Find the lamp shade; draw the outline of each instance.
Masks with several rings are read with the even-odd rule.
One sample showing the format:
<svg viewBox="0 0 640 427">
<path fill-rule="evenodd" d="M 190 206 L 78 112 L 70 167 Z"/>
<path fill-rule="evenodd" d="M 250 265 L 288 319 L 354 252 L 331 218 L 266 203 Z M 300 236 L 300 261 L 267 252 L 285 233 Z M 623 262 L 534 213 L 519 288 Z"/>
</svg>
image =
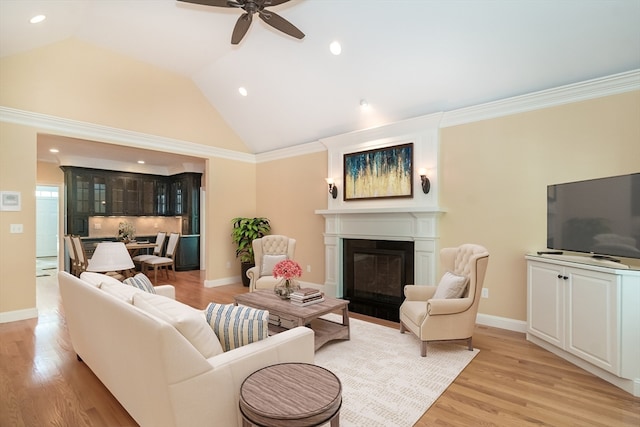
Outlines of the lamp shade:
<svg viewBox="0 0 640 427">
<path fill-rule="evenodd" d="M 96 248 L 92 257 L 88 263 L 87 271 L 96 272 L 120 271 L 134 268 L 134 264 L 128 251 L 124 243 L 120 242 L 100 242 Z"/>
</svg>

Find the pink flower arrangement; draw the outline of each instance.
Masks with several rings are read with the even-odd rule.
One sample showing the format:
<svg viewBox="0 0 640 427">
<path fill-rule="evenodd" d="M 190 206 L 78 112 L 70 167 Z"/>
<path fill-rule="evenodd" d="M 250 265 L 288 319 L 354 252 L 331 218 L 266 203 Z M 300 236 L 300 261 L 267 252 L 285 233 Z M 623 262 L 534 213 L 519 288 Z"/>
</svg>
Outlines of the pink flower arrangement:
<svg viewBox="0 0 640 427">
<path fill-rule="evenodd" d="M 301 277 L 302 273 L 301 266 L 295 261 L 288 259 L 277 262 L 273 269 L 273 277 L 277 278 L 281 277 L 286 279 L 288 281 L 295 277 Z"/>
</svg>

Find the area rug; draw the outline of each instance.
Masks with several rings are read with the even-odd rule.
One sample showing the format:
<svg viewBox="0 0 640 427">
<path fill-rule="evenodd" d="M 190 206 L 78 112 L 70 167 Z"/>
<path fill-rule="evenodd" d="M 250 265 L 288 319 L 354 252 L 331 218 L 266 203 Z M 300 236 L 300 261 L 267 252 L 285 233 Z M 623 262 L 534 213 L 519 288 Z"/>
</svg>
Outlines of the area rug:
<svg viewBox="0 0 640 427">
<path fill-rule="evenodd" d="M 411 333 L 400 334 L 399 330 L 351 318 L 350 341 L 335 341 L 327 343 L 316 352 L 315 363 L 332 371 L 341 380 L 343 401 L 340 416 L 340 425 L 350 427 L 412 427 L 480 351 L 469 351 L 464 343 L 446 342 L 429 344 L 427 357 L 420 357 L 420 341 Z"/>
</svg>

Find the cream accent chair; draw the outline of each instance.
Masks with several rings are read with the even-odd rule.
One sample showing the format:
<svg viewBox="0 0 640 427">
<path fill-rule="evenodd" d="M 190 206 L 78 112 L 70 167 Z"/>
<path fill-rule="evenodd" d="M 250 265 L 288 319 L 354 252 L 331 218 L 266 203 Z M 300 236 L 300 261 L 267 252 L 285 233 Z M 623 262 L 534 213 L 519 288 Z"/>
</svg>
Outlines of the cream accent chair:
<svg viewBox="0 0 640 427">
<path fill-rule="evenodd" d="M 296 240 L 282 235 L 268 235 L 257 239 L 253 240 L 252 245 L 254 253 L 255 266 L 249 269 L 246 274 L 250 281 L 250 292 L 261 289 L 272 289 L 282 279 L 277 279 L 272 276 L 270 271 L 265 271 L 265 267 L 272 268 L 278 260 L 276 257 L 284 259 L 294 259 Z"/>
<path fill-rule="evenodd" d="M 421 340 L 421 356 L 426 357 L 428 341 L 466 340 L 469 350 L 473 351 L 472 340 L 478 307 L 489 257 L 488 250 L 479 245 L 471 244 L 464 244 L 455 248 L 443 248 L 440 252 L 442 266 L 444 271 L 469 278 L 468 286 L 461 298 L 446 299 L 432 299 L 438 286 L 424 286 L 408 285 L 404 287 L 405 299 L 400 308 L 400 332 L 404 333 L 407 329 Z"/>
</svg>

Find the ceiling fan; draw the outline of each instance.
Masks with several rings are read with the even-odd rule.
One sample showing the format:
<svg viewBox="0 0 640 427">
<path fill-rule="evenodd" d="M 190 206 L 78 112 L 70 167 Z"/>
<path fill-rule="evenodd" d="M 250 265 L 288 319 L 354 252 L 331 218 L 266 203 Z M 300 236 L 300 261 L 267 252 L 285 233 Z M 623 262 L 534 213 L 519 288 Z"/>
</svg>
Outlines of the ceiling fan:
<svg viewBox="0 0 640 427">
<path fill-rule="evenodd" d="M 245 11 L 237 21 L 232 34 L 231 43 L 238 44 L 242 39 L 248 30 L 251 24 L 253 15 L 257 13 L 260 18 L 266 23 L 276 29 L 295 38 L 300 39 L 304 38 L 305 34 L 288 21 L 275 13 L 264 8 L 279 5 L 287 2 L 291 0 L 177 0 L 184 2 L 209 6 L 242 8 Z"/>
</svg>

